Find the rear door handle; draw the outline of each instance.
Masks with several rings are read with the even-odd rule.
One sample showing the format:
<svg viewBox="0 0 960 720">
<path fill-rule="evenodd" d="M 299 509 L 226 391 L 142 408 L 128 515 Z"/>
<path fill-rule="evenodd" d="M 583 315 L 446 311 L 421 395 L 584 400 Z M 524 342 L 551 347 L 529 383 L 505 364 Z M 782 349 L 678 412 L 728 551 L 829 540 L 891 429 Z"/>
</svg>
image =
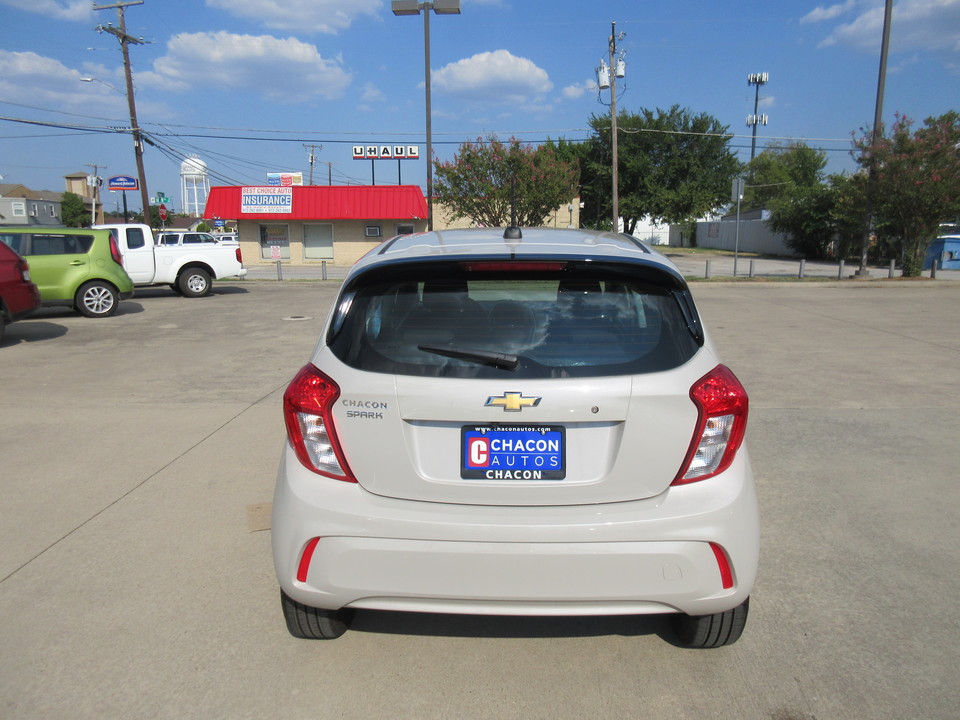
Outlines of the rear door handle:
<svg viewBox="0 0 960 720">
<path fill-rule="evenodd" d="M 76 260 L 77 261 L 72 261 L 71 260 L 70 265 L 74 266 L 78 266 L 86 264 L 82 261 Z"/>
</svg>

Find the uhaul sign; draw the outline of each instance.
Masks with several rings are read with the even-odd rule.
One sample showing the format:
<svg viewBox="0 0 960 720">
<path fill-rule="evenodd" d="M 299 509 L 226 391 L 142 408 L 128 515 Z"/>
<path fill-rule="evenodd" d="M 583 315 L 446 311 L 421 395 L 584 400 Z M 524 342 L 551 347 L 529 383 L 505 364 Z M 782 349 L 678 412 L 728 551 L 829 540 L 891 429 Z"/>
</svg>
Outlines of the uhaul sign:
<svg viewBox="0 0 960 720">
<path fill-rule="evenodd" d="M 367 159 L 371 160 L 382 159 L 419 159 L 420 155 L 420 151 L 419 146 L 399 145 L 355 145 L 353 148 L 353 159 Z"/>
</svg>

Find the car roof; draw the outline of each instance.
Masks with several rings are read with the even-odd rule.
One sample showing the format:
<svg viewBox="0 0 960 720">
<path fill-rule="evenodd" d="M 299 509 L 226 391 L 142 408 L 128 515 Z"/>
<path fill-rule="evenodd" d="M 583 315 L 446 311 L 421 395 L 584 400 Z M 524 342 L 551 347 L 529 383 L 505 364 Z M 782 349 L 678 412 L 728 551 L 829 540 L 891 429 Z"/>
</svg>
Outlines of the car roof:
<svg viewBox="0 0 960 720">
<path fill-rule="evenodd" d="M 570 229 L 539 227 L 520 229 L 520 237 L 511 237 L 506 228 L 483 228 L 448 230 L 418 233 L 398 236 L 383 243 L 359 260 L 353 268 L 358 272 L 377 264 L 431 259 L 455 260 L 459 258 L 476 257 L 513 259 L 545 256 L 633 262 L 649 265 L 657 265 L 676 274 L 680 274 L 672 262 L 645 243 L 627 234 L 580 229 Z"/>
<path fill-rule="evenodd" d="M 80 228 L 56 227 L 34 227 L 26 226 L 20 227 L 4 226 L 0 226 L 0 233 L 9 232 L 25 233 L 44 234 L 58 234 L 62 235 L 69 234 L 99 235 L 103 233 L 109 234 L 110 230 L 99 228 L 92 228 L 88 227 Z"/>
</svg>

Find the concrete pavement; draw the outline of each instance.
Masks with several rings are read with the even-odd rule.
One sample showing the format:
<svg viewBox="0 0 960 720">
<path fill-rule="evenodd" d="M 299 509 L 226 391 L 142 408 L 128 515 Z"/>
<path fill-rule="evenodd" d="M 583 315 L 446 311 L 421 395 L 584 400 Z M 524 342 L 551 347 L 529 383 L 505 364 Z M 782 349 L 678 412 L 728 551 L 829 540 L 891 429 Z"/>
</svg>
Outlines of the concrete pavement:
<svg viewBox="0 0 960 720">
<path fill-rule="evenodd" d="M 211 297 L 191 301 L 164 289 L 140 291 L 114 318 L 95 320 L 52 309 L 9 327 L 0 359 L 0 718 L 549 718 L 722 718 L 778 720 L 866 718 L 955 718 L 960 696 L 954 675 L 959 632 L 952 618 L 960 591 L 955 445 L 950 434 L 960 390 L 960 336 L 954 330 L 960 287 L 957 283 L 694 284 L 693 292 L 724 358 L 752 396 L 748 437 L 762 510 L 762 564 L 745 635 L 733 648 L 703 652 L 676 648 L 664 618 L 534 619 L 359 613 L 353 630 L 334 643 L 296 641 L 284 629 L 262 510 L 271 497 L 283 432 L 279 401 L 287 381 L 308 358 L 339 283 L 218 282 Z"/>
</svg>

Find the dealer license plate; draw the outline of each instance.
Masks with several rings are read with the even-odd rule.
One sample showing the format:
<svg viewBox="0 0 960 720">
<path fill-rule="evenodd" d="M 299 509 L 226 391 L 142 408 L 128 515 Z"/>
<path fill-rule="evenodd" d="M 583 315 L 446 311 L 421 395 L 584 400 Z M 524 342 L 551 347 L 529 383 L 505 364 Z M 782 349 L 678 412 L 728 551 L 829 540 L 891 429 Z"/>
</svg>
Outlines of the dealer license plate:
<svg viewBox="0 0 960 720">
<path fill-rule="evenodd" d="M 466 479 L 501 480 L 559 480 L 565 478 L 565 427 L 558 425 L 462 425 L 461 478 Z"/>
</svg>

